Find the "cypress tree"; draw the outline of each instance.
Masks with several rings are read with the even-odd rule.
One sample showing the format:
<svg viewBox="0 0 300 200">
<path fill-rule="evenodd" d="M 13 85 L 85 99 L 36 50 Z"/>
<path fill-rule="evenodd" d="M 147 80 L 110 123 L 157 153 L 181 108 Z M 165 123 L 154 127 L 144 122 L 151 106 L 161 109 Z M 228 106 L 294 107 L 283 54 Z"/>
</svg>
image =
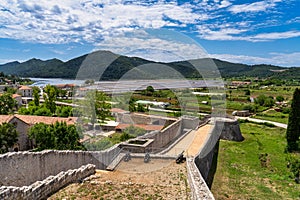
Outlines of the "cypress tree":
<svg viewBox="0 0 300 200">
<path fill-rule="evenodd" d="M 299 144 L 298 146 L 299 141 L 300 131 L 300 91 L 297 87 L 295 91 L 294 90 L 293 98 L 291 106 L 291 110 L 289 116 L 288 125 L 286 134 L 287 144 L 287 150 L 290 152 L 299 150 Z"/>
</svg>

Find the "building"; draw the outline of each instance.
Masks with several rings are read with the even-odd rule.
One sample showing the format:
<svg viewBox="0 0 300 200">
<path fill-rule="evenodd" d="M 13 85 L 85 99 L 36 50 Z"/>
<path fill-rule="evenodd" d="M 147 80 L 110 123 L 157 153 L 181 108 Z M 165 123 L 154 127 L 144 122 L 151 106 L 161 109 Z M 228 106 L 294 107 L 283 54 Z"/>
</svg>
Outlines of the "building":
<svg viewBox="0 0 300 200">
<path fill-rule="evenodd" d="M 33 89 L 30 87 L 26 86 L 22 86 L 18 89 L 18 93 L 23 97 L 32 97 L 33 95 Z"/>
<path fill-rule="evenodd" d="M 22 96 L 18 94 L 13 94 L 12 97 L 16 102 L 16 103 L 19 108 L 22 104 Z"/>
<path fill-rule="evenodd" d="M 244 110 L 240 111 L 233 111 L 232 114 L 233 116 L 246 117 L 250 116 L 250 114 L 249 110 Z"/>
<path fill-rule="evenodd" d="M 67 125 L 75 125 L 78 119 L 77 117 L 70 117 L 66 118 L 58 117 L 35 116 L 27 115 L 21 115 L 17 114 L 15 115 L 0 115 L 0 124 L 7 123 L 15 124 L 14 125 L 18 133 L 19 133 L 17 144 L 14 145 L 13 150 L 17 151 L 20 150 L 22 151 L 32 149 L 33 147 L 33 142 L 29 139 L 28 134 L 29 129 L 33 126 L 38 123 L 44 123 L 49 125 L 58 122 L 66 122 Z"/>
</svg>

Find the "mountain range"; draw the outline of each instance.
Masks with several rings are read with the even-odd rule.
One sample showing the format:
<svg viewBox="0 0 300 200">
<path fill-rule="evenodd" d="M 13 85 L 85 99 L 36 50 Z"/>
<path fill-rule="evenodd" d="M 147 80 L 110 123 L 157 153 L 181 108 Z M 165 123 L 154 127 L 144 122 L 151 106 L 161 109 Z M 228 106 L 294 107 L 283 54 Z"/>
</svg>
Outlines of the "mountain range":
<svg viewBox="0 0 300 200">
<path fill-rule="evenodd" d="M 174 78 L 182 76 L 188 78 L 215 77 L 216 73 L 220 73 L 223 78 L 242 77 L 269 78 L 289 79 L 300 80 L 300 68 L 294 67 L 290 68 L 263 64 L 259 65 L 250 65 L 237 63 L 233 63 L 216 59 L 203 59 L 165 63 L 152 61 L 136 57 L 130 57 L 115 54 L 109 51 L 95 51 L 95 52 L 77 57 L 65 62 L 58 59 L 42 60 L 34 58 L 24 62 L 20 62 L 16 61 L 0 65 L 0 70 L 6 74 L 11 74 L 23 77 L 55 78 L 78 79 L 111 80 L 119 80 L 120 78 L 129 79 L 170 78 Z M 195 65 L 201 69 L 201 73 L 195 69 Z M 214 66 L 217 66 L 219 72 L 216 69 Z M 162 78 L 158 76 L 162 74 Z"/>
</svg>

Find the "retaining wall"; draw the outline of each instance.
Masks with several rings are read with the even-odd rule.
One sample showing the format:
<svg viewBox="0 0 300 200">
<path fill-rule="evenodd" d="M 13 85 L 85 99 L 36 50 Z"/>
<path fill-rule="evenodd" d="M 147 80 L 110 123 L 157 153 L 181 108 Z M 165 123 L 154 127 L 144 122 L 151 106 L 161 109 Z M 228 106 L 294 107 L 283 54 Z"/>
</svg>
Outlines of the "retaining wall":
<svg viewBox="0 0 300 200">
<path fill-rule="evenodd" d="M 182 120 L 180 119 L 170 125 L 164 129 L 160 131 L 154 131 L 143 136 L 140 138 L 149 139 L 154 139 L 154 140 L 148 147 L 148 148 L 157 149 L 161 149 L 163 148 L 177 139 L 182 133 Z"/>
<path fill-rule="evenodd" d="M 186 164 L 187 166 L 187 170 L 188 180 L 191 191 L 191 199 L 196 200 L 204 199 L 207 200 L 214 200 L 214 197 L 198 169 L 197 166 L 196 166 L 193 158 L 187 158 Z"/>
<path fill-rule="evenodd" d="M 0 200 L 13 200 L 20 199 L 25 200 L 42 199 L 46 199 L 50 195 L 57 191 L 61 188 L 71 183 L 75 182 L 80 181 L 86 177 L 95 173 L 95 165 L 87 164 L 89 165 L 81 166 L 80 168 L 61 172 L 55 176 L 50 176 L 42 181 L 38 181 L 28 186 L 19 187 L 11 186 L 4 186 L 0 187 Z"/>
<path fill-rule="evenodd" d="M 188 164 L 188 172 L 191 177 L 188 178 L 191 184 L 192 194 L 193 199 L 202 199 L 201 195 L 205 194 L 208 195 L 208 199 L 214 199 L 209 189 L 211 187 L 217 167 L 217 163 L 219 148 L 219 139 L 223 139 L 237 141 L 241 141 L 244 139 L 240 131 L 239 123 L 235 120 L 231 119 L 219 119 L 218 118 L 211 120 L 214 124 L 209 134 L 208 140 L 205 143 L 199 152 L 198 156 L 195 156 L 193 160 L 198 172 L 200 172 L 201 176 L 200 179 L 196 173 L 196 172 L 192 173 L 193 171 L 193 164 Z M 193 183 L 193 179 L 197 179 L 196 183 Z M 204 179 L 205 185 L 200 182 Z M 202 185 L 199 190 L 199 184 Z M 204 188 L 203 191 L 201 188 Z M 205 186 L 207 187 L 205 190 Z"/>
<path fill-rule="evenodd" d="M 66 171 L 70 169 L 75 169 L 81 167 L 82 165 L 93 164 L 95 165 L 97 169 L 105 169 L 111 162 L 114 158 L 114 156 L 118 154 L 120 150 L 117 145 L 105 151 L 60 151 L 50 150 L 39 152 L 17 152 L 7 153 L 0 156 L 0 186 L 27 186 L 37 181 L 45 179 L 49 176 L 58 174 L 62 171 Z"/>
</svg>

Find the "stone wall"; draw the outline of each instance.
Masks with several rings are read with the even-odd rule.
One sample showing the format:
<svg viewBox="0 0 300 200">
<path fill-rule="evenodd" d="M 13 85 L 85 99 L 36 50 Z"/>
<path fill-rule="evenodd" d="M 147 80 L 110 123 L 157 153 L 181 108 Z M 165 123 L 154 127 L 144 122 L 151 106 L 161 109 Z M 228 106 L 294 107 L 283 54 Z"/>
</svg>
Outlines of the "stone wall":
<svg viewBox="0 0 300 200">
<path fill-rule="evenodd" d="M 214 200 L 214 197 L 198 169 L 197 166 L 196 166 L 193 158 L 187 158 L 187 159 L 186 163 L 187 167 L 188 180 L 191 191 L 191 199 L 194 200 L 206 199 L 207 200 Z"/>
<path fill-rule="evenodd" d="M 117 118 L 120 123 L 133 124 L 149 124 L 162 125 L 167 126 L 177 120 L 174 118 L 162 117 L 158 116 L 150 115 L 135 113 L 118 113 L 118 117 Z"/>
<path fill-rule="evenodd" d="M 233 141 L 243 141 L 244 139 L 244 137 L 242 136 L 240 128 L 239 123 L 236 119 L 229 119 L 227 117 L 225 121 L 217 121 L 216 124 L 218 127 L 218 129 L 222 129 L 222 132 L 220 136 L 220 139 L 228 140 Z"/>
<path fill-rule="evenodd" d="M 161 149 L 166 147 L 169 144 L 175 141 L 182 133 L 182 120 L 180 119 L 170 125 L 164 129 L 160 131 L 154 131 L 143 136 L 140 138 L 149 139 L 154 139 L 154 141 L 147 147 L 154 150 L 161 150 Z"/>
<path fill-rule="evenodd" d="M 61 172 L 57 175 L 48 177 L 42 181 L 38 181 L 28 186 L 19 187 L 11 186 L 4 186 L 0 187 L 0 200 L 13 200 L 20 199 L 24 200 L 41 199 L 46 199 L 50 195 L 69 184 L 75 182 L 80 181 L 86 177 L 91 175 L 95 173 L 95 165 L 88 164 L 79 168 Z"/>
<path fill-rule="evenodd" d="M 75 169 L 87 164 L 94 164 L 97 169 L 105 169 L 111 162 L 120 151 L 120 149 L 117 145 L 105 151 L 60 151 L 50 150 L 39 152 L 13 152 L 0 155 L 0 186 L 27 186 L 37 181 L 43 180 L 49 176 L 58 174 L 62 171 L 66 171 L 70 169 Z"/>
<path fill-rule="evenodd" d="M 214 126 L 211 131 L 210 131 L 208 140 L 206 142 L 203 146 L 199 153 L 195 158 L 194 161 L 207 185 L 210 187 L 211 186 L 214 175 L 214 173 L 216 169 L 216 163 L 213 163 L 214 158 L 216 158 L 218 152 L 219 146 L 219 139 L 220 133 L 217 131 L 219 131 L 215 125 Z"/>
<path fill-rule="evenodd" d="M 199 152 L 199 154 L 194 158 L 194 162 L 207 186 L 210 188 L 212 184 L 213 180 L 217 167 L 217 163 L 219 148 L 219 139 L 223 139 L 237 141 L 241 141 L 244 139 L 240 131 L 239 123 L 235 119 L 223 118 L 211 118 L 211 123 L 213 123 L 213 127 L 210 132 L 208 139 Z"/>
<path fill-rule="evenodd" d="M 182 123 L 184 124 L 182 124 L 185 129 L 196 129 L 199 125 L 199 123 L 200 121 L 198 117 L 184 116 L 182 116 Z"/>
</svg>

